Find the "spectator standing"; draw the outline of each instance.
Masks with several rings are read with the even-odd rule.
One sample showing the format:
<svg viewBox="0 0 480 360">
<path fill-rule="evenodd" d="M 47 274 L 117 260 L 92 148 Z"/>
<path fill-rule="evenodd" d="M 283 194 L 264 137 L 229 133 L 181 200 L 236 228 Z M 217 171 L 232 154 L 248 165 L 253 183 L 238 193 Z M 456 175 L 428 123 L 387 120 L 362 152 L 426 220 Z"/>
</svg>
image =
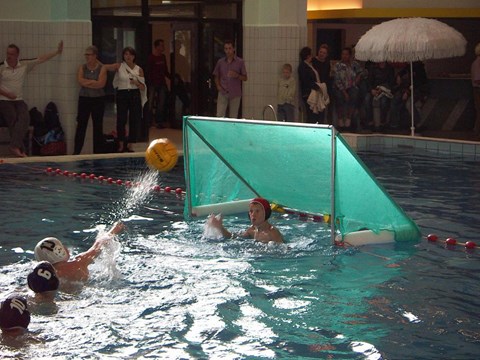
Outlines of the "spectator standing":
<svg viewBox="0 0 480 360">
<path fill-rule="evenodd" d="M 327 87 L 327 91 L 329 95 L 332 94 L 331 66 L 329 56 L 329 48 L 327 44 L 321 44 L 317 52 L 317 56 L 312 59 L 312 63 L 313 67 L 317 70 L 321 83 L 325 83 Z"/>
<path fill-rule="evenodd" d="M 166 110 L 168 92 L 167 79 L 171 80 L 172 78 L 169 72 L 166 57 L 164 53 L 165 50 L 164 39 L 158 39 L 154 41 L 154 48 L 147 60 L 147 81 L 149 97 L 149 116 L 153 117 L 153 107 L 156 103 L 155 118 L 154 122 L 157 128 L 165 128 L 166 124 L 167 108 Z"/>
<path fill-rule="evenodd" d="M 105 105 L 105 96 L 104 87 L 106 83 L 107 75 L 107 67 L 101 64 L 97 59 L 98 53 L 98 48 L 92 45 L 87 47 L 84 54 L 87 62 L 79 66 L 77 72 L 77 80 L 81 87 L 79 93 L 77 116 L 77 126 L 75 135 L 74 150 L 74 155 L 80 154 L 84 144 L 89 118 L 92 117 L 93 127 L 93 149 L 94 153 L 101 153 L 103 150 L 103 120 Z"/>
<path fill-rule="evenodd" d="M 136 51 L 131 47 L 127 47 L 123 49 L 122 56 L 124 61 L 120 64 L 113 81 L 113 85 L 116 90 L 117 128 L 117 133 L 119 144 L 118 152 L 134 152 L 129 146 L 129 142 L 136 141 L 141 132 L 142 114 L 143 107 L 146 102 L 146 87 L 143 69 L 135 63 L 136 57 Z M 129 132 L 126 137 L 126 124 L 128 120 L 129 126 Z"/>
<path fill-rule="evenodd" d="M 318 48 L 317 56 L 312 59 L 312 65 L 317 71 L 319 75 L 320 81 L 327 84 L 327 88 L 330 93 L 331 87 L 331 67 L 329 57 L 328 58 L 329 53 L 329 49 L 327 44 L 323 44 Z"/>
<path fill-rule="evenodd" d="M 300 62 L 298 66 L 298 72 L 302 98 L 304 106 L 306 110 L 306 122 L 311 123 L 322 123 L 324 116 L 324 112 L 314 113 L 310 107 L 308 99 L 312 91 L 320 91 L 320 79 L 319 74 L 312 64 L 313 57 L 311 48 L 307 47 L 303 47 L 300 52 Z"/>
<path fill-rule="evenodd" d="M 23 87 L 26 76 L 35 66 L 44 62 L 63 52 L 63 41 L 60 41 L 56 51 L 39 56 L 35 59 L 31 60 L 19 60 L 20 48 L 14 44 L 8 45 L 7 50 L 6 59 L 0 66 L 0 114 L 5 120 L 9 129 L 10 137 L 10 152 L 17 157 L 26 157 L 24 139 L 28 129 L 30 119 L 29 118 L 28 107 L 23 98 Z"/>
<path fill-rule="evenodd" d="M 471 66 L 471 74 L 473 89 L 473 94 L 476 113 L 476 117 L 475 124 L 473 129 L 475 136 L 480 137 L 480 43 L 478 43 L 475 48 L 475 52 L 476 58 Z"/>
<path fill-rule="evenodd" d="M 333 89 L 336 103 L 337 117 L 337 125 L 340 129 L 344 127 L 349 128 L 351 125 L 351 119 L 355 114 L 359 91 L 358 84 L 361 80 L 362 73 L 363 71 L 358 62 L 354 61 L 352 58 L 352 49 L 347 47 L 342 50 L 341 56 L 341 60 L 335 65 Z"/>
<path fill-rule="evenodd" d="M 292 76 L 292 68 L 291 64 L 284 64 L 282 67 L 282 75 L 278 82 L 278 101 L 277 108 L 278 120 L 283 121 L 288 121 L 293 122 L 295 119 L 295 108 L 294 104 L 296 93 L 296 87 L 295 80 Z"/>
<path fill-rule="evenodd" d="M 242 93 L 242 82 L 247 81 L 247 73 L 244 60 L 236 55 L 234 45 L 232 40 L 226 40 L 224 43 L 224 51 L 226 56 L 219 59 L 214 69 L 213 74 L 215 78 L 215 82 L 218 93 L 217 102 L 217 117 L 225 117 L 228 106 L 230 118 L 237 118 L 238 116 Z"/>
</svg>

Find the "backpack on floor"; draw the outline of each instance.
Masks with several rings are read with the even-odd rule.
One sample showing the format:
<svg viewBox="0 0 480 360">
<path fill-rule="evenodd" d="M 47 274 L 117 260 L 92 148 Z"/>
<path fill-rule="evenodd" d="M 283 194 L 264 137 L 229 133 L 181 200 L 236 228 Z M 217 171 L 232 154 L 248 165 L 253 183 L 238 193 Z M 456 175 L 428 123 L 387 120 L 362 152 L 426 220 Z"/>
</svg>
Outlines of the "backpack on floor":
<svg viewBox="0 0 480 360">
<path fill-rule="evenodd" d="M 64 140 L 64 133 L 60 121 L 56 104 L 52 102 L 49 102 L 46 107 L 43 116 L 40 111 L 35 107 L 30 110 L 30 123 L 33 128 L 32 155 L 41 155 L 45 156 L 50 155 L 66 155 L 66 144 Z"/>
<path fill-rule="evenodd" d="M 44 120 L 43 115 L 35 106 L 29 110 L 30 124 L 33 128 L 33 136 L 31 148 L 32 155 L 40 155 L 40 149 L 43 144 L 44 138 L 48 131 L 47 127 Z"/>
<path fill-rule="evenodd" d="M 46 107 L 44 113 L 44 122 L 48 130 L 44 137 L 43 141 L 43 145 L 40 149 L 40 155 L 66 155 L 66 144 L 64 140 L 65 136 L 60 121 L 57 107 L 54 102 L 49 102 Z"/>
</svg>

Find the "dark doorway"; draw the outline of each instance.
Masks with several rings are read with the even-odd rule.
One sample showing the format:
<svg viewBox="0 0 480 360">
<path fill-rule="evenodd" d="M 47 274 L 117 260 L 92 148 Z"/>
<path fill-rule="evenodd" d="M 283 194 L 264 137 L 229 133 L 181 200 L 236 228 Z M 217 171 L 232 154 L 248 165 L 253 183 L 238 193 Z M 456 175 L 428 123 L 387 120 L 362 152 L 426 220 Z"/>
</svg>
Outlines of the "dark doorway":
<svg viewBox="0 0 480 360">
<path fill-rule="evenodd" d="M 198 75 L 199 81 L 199 112 L 201 115 L 212 116 L 216 116 L 216 107 L 217 91 L 212 73 L 217 62 L 221 57 L 225 56 L 223 48 L 225 40 L 232 40 L 236 43 L 236 48 L 241 50 L 239 31 L 235 24 L 231 23 L 204 23 L 201 27 L 201 36 L 199 58 L 200 71 Z M 237 50 L 237 55 L 241 55 Z"/>
<path fill-rule="evenodd" d="M 341 29 L 318 29 L 316 39 L 316 48 L 313 50 L 315 55 L 321 44 L 327 44 L 329 47 L 329 55 L 330 59 L 340 59 L 342 49 L 344 46 L 344 36 L 345 30 Z"/>
<path fill-rule="evenodd" d="M 166 113 L 169 125 L 176 128 L 181 127 L 183 115 L 195 115 L 214 116 L 216 112 L 216 100 L 217 94 L 212 73 L 218 59 L 224 56 L 223 44 L 226 39 L 232 39 L 235 43 L 238 55 L 242 57 L 242 0 L 205 0 L 191 1 L 173 0 L 166 2 L 160 2 L 149 0 L 137 0 L 134 5 L 128 6 L 119 2 L 106 2 L 93 0 L 92 7 L 93 43 L 99 47 L 100 60 L 106 63 L 121 61 L 121 51 L 126 46 L 133 46 L 137 52 L 137 62 L 145 71 L 148 56 L 152 51 L 152 44 L 155 39 L 163 39 L 168 66 L 172 76 L 168 84 L 169 90 Z M 110 83 L 114 74 L 110 74 L 106 91 L 113 103 L 114 91 Z"/>
</svg>

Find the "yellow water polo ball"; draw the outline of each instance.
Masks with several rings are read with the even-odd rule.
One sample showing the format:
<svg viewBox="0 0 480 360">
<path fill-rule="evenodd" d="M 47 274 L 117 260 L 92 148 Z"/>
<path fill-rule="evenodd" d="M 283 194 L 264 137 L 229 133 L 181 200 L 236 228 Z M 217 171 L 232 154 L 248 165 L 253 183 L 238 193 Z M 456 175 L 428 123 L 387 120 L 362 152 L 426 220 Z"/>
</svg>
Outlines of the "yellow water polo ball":
<svg viewBox="0 0 480 360">
<path fill-rule="evenodd" d="M 150 168 L 155 169 L 162 172 L 166 172 L 171 170 L 177 163 L 178 159 L 178 151 L 174 144 L 170 140 L 166 138 L 160 138 L 152 141 L 148 147 L 146 151 L 145 157 L 146 161 Z"/>
</svg>

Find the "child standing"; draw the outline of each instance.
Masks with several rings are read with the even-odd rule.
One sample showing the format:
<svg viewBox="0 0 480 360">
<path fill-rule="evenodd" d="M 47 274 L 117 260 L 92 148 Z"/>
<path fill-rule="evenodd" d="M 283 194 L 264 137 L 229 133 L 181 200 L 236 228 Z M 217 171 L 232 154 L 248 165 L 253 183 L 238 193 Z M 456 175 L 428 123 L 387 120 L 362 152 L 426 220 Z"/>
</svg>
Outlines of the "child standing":
<svg viewBox="0 0 480 360">
<path fill-rule="evenodd" d="M 282 75 L 278 82 L 278 103 L 277 107 L 278 119 L 280 121 L 289 121 L 293 123 L 295 114 L 295 108 L 294 103 L 296 91 L 296 86 L 294 78 L 292 76 L 292 67 L 289 63 L 282 65 Z"/>
</svg>

